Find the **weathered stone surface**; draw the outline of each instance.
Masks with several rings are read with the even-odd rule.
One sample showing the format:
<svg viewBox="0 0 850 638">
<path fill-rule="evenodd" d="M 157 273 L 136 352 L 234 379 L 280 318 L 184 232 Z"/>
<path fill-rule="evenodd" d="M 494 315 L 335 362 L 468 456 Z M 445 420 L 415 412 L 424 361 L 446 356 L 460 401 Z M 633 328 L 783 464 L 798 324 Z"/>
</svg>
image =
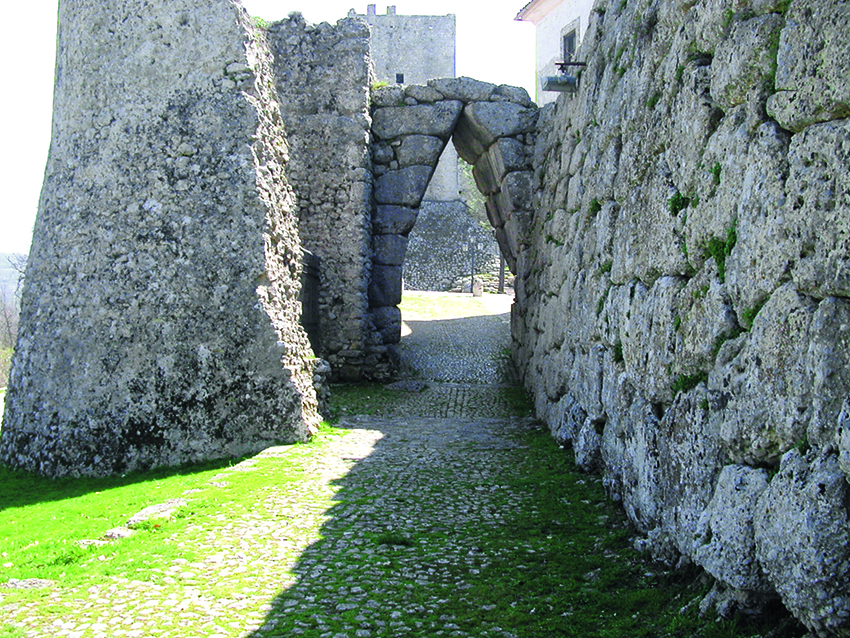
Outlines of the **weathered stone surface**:
<svg viewBox="0 0 850 638">
<path fill-rule="evenodd" d="M 401 303 L 402 291 L 402 270 L 401 266 L 390 266 L 375 264 L 372 270 L 372 277 L 368 291 L 370 304 L 374 308 L 379 308 L 389 306 L 397 306 Z"/>
<path fill-rule="evenodd" d="M 562 440 L 575 442 L 579 434 L 561 421 L 567 396 L 602 430 L 603 481 L 613 497 L 622 501 L 633 523 L 650 537 L 647 545 L 664 560 L 693 559 L 695 551 L 722 581 L 706 606 L 750 608 L 774 596 L 777 581 L 760 579 L 750 524 L 758 489 L 747 487 L 747 508 L 735 509 L 732 487 L 713 488 L 720 468 L 733 462 L 746 474 L 761 478 L 791 448 L 837 451 L 838 463 L 850 474 L 850 406 L 840 415 L 848 392 L 846 332 L 848 210 L 848 115 L 840 115 L 850 84 L 844 62 L 844 8 L 829 0 L 783 3 L 772 0 L 742 0 L 732 8 L 722 0 L 677 4 L 665 0 L 645 10 L 630 6 L 592 22 L 581 52 L 586 64 L 577 95 L 542 110 L 534 138 L 531 236 L 525 245 L 505 231 L 502 241 L 515 256 L 518 273 L 513 328 L 515 357 L 538 414 Z M 777 521 L 786 510 L 810 517 L 811 546 L 827 547 L 830 515 L 813 504 L 785 501 L 774 508 Z M 487 172 L 498 172 L 488 140 L 462 116 L 467 153 L 474 157 L 487 151 Z M 844 593 L 825 592 L 820 611 L 834 623 L 844 622 Z M 785 100 L 788 113 L 764 108 L 773 87 L 776 37 L 782 30 L 774 106 Z M 496 226 L 511 218 L 502 197 L 492 197 L 488 215 Z M 591 351 L 603 348 L 601 393 L 595 387 L 599 364 Z M 701 524 L 701 546 L 694 548 L 692 538 Z M 779 81 L 784 72 L 796 86 Z"/>
<path fill-rule="evenodd" d="M 814 123 L 850 117 L 850 85 L 847 81 L 846 61 L 850 52 L 847 34 L 850 29 L 850 7 L 842 0 L 814 0 L 804 3 L 792 2 L 785 16 L 785 25 L 781 32 L 777 59 L 776 82 L 777 93 L 768 98 L 767 110 L 784 128 L 797 132 Z"/>
<path fill-rule="evenodd" d="M 501 191 L 505 202 L 510 202 L 510 209 L 515 211 L 518 210 L 528 211 L 532 209 L 532 181 L 533 173 L 527 172 L 516 172 L 508 174 L 502 182 Z"/>
<path fill-rule="evenodd" d="M 428 166 L 436 164 L 446 144 L 440 138 L 422 135 L 410 135 L 404 139 L 396 152 L 396 156 L 400 166 L 405 167 L 415 165 L 424 165 Z"/>
<path fill-rule="evenodd" d="M 785 23 L 782 17 L 776 14 L 768 14 L 732 24 L 730 35 L 720 43 L 716 50 L 711 70 L 711 95 L 718 105 L 725 110 L 744 103 L 751 91 L 767 92 L 766 82 L 772 78 L 776 64 L 771 45 L 778 37 L 779 31 Z"/>
<path fill-rule="evenodd" d="M 473 176 L 477 187 L 480 192 L 488 196 L 499 192 L 501 185 L 501 178 L 497 176 L 495 171 L 492 165 L 492 161 L 488 153 L 484 153 L 479 158 L 473 169 Z"/>
<path fill-rule="evenodd" d="M 4 463 L 51 475 L 102 475 L 248 453 L 278 442 L 304 440 L 318 423 L 309 342 L 299 323 L 298 280 L 301 249 L 286 171 L 286 142 L 273 87 L 271 56 L 243 9 L 226 0 L 206 4 L 202 19 L 195 20 L 197 5 L 187 1 L 161 2 L 69 0 L 61 2 L 54 133 L 24 290 L 20 335 L 6 399 L 0 454 Z"/>
<path fill-rule="evenodd" d="M 659 433 L 659 421 L 658 416 L 649 402 L 636 397 L 634 401 L 623 401 L 625 408 L 622 413 L 611 415 L 604 430 L 602 453 L 605 468 L 604 483 L 609 493 L 616 500 L 621 502 L 629 517 L 644 534 L 656 529 L 660 526 L 663 488 L 657 479 L 660 461 L 656 444 Z M 618 380 L 618 392 L 625 395 L 633 395 L 629 381 L 625 375 Z"/>
<path fill-rule="evenodd" d="M 693 557 L 696 562 L 717 579 L 736 589 L 759 591 L 772 591 L 756 555 L 754 520 L 758 500 L 768 487 L 769 479 L 767 470 L 740 466 L 728 466 L 723 468 L 710 502 L 699 520 L 694 539 Z"/>
<path fill-rule="evenodd" d="M 500 85 L 495 90 L 489 99 L 496 101 L 498 97 L 509 101 L 524 106 L 530 106 L 532 103 L 528 93 L 524 88 L 505 85 Z"/>
<path fill-rule="evenodd" d="M 811 453 L 805 456 L 793 449 L 783 457 L 780 471 L 759 500 L 755 520 L 755 536 L 757 557 L 770 581 L 780 595 L 786 607 L 816 635 L 825 637 L 846 635 L 850 629 L 850 592 L 847 587 L 850 577 L 850 516 L 847 504 L 850 500 L 850 487 L 834 455 Z"/>
<path fill-rule="evenodd" d="M 413 227 L 416 221 L 418 212 L 415 208 L 387 205 L 378 205 L 372 221 L 373 225 L 373 231 L 375 235 L 407 235 Z"/>
<path fill-rule="evenodd" d="M 527 156 L 525 144 L 514 138 L 500 138 L 488 149 L 488 155 L 496 180 L 499 181 L 503 180 L 508 173 L 527 170 L 529 166 L 529 159 Z"/>
<path fill-rule="evenodd" d="M 784 211 L 787 205 L 786 188 L 789 136 L 773 122 L 762 123 L 753 134 L 749 134 L 750 127 L 744 120 L 735 135 L 748 134 L 749 144 L 746 153 L 729 148 L 715 160 L 721 165 L 720 181 L 714 214 L 720 216 L 721 207 L 736 208 L 737 216 L 735 221 L 727 219 L 728 226 L 715 236 L 726 242 L 733 227 L 737 244 L 726 258 L 726 284 L 740 323 L 745 323 L 744 314 L 761 304 L 786 278 L 797 249 L 787 230 L 787 216 Z M 694 250 L 699 250 L 698 244 L 689 242 Z"/>
<path fill-rule="evenodd" d="M 371 93 L 371 98 L 372 104 L 376 107 L 396 107 L 404 105 L 405 94 L 405 87 L 400 85 L 390 85 L 374 89 Z"/>
<path fill-rule="evenodd" d="M 408 242 L 406 237 L 399 235 L 378 235 L 373 238 L 374 246 L 374 261 L 379 264 L 386 265 L 400 266 L 404 263 Z"/>
<path fill-rule="evenodd" d="M 806 355 L 808 348 L 808 332 L 815 309 L 810 301 L 800 296 L 791 284 L 786 284 L 775 293 L 756 317 L 750 334 L 739 353 L 727 363 L 718 365 L 709 376 L 709 388 L 717 393 L 718 408 L 711 411 L 712 421 L 718 425 L 722 438 L 731 458 L 739 463 L 757 464 L 777 461 L 781 455 L 806 436 L 811 397 L 811 385 L 806 368 Z"/>
<path fill-rule="evenodd" d="M 536 123 L 538 110 L 510 103 L 472 102 L 463 109 L 463 114 L 458 124 L 459 128 L 471 130 L 473 136 L 480 141 L 485 148 L 489 148 L 498 138 L 514 136 L 532 131 Z"/>
<path fill-rule="evenodd" d="M 370 45 L 367 25 L 357 18 L 347 18 L 334 25 L 311 26 L 297 12 L 286 19 L 268 26 L 266 34 L 275 56 L 276 85 L 281 113 L 288 136 L 290 160 L 286 168 L 295 195 L 302 245 L 321 259 L 319 314 L 322 356 L 331 366 L 333 379 L 339 378 L 342 369 L 362 365 L 377 339 L 368 320 L 368 285 L 371 263 L 372 163 L 370 155 L 387 162 L 374 166 L 384 168 L 394 159 L 391 146 L 376 144 L 370 154 Z M 380 380 L 384 365 L 357 372 L 357 378 L 373 374 Z"/>
<path fill-rule="evenodd" d="M 404 88 L 405 95 L 414 99 L 421 103 L 433 103 L 444 99 L 447 97 L 431 86 L 410 85 Z"/>
<path fill-rule="evenodd" d="M 577 466 L 587 472 L 599 472 L 602 468 L 602 458 L 601 454 L 602 446 L 602 439 L 600 435 L 597 431 L 597 423 L 588 417 L 585 421 L 573 445 L 575 454 L 575 461 Z"/>
<path fill-rule="evenodd" d="M 428 81 L 428 86 L 440 92 L 446 99 L 453 100 L 459 100 L 465 103 L 476 101 L 488 101 L 496 89 L 496 85 L 476 80 L 466 77 L 448 78 L 433 79 Z"/>
<path fill-rule="evenodd" d="M 557 442 L 563 446 L 572 446 L 587 419 L 587 415 L 572 395 L 568 394 L 561 398 L 547 421 L 550 425 L 550 431 Z"/>
<path fill-rule="evenodd" d="M 469 164 L 474 165 L 478 162 L 480 157 L 486 152 L 488 148 L 484 140 L 480 140 L 472 127 L 464 125 L 461 120 L 452 137 L 452 142 L 460 157 Z"/>
<path fill-rule="evenodd" d="M 835 445 L 838 450 L 838 459 L 839 465 L 847 478 L 850 482 L 850 397 L 848 397 L 842 406 L 838 421 L 838 425 L 836 434 Z"/>
<path fill-rule="evenodd" d="M 818 297 L 830 295 L 850 296 L 850 219 L 847 214 L 850 204 L 850 171 L 844 169 L 850 165 L 850 119 L 811 126 L 792 138 L 788 159 L 790 172 L 786 187 L 788 194 L 785 210 L 789 232 L 800 252 L 792 273 L 795 282 L 801 290 Z"/>
<path fill-rule="evenodd" d="M 735 335 L 739 328 L 734 310 L 725 286 L 717 280 L 717 265 L 712 261 L 687 283 L 678 296 L 676 303 L 678 323 L 675 348 L 676 357 L 675 370 L 677 374 L 690 376 L 709 370 L 714 364 L 719 344 Z"/>
<path fill-rule="evenodd" d="M 401 339 L 401 325 L 402 321 L 401 312 L 396 306 L 389 306 L 387 307 L 375 308 L 371 310 L 371 314 L 372 320 L 384 344 L 392 344 L 399 343 Z"/>
<path fill-rule="evenodd" d="M 675 547 L 678 552 L 690 558 L 700 519 L 712 497 L 712 491 L 724 462 L 724 456 L 718 431 L 710 425 L 705 399 L 705 386 L 701 384 L 691 392 L 678 394 L 673 403 L 664 413 L 659 426 L 659 435 L 657 439 L 659 466 L 657 481 L 662 492 L 661 531 L 660 540 Z"/>
<path fill-rule="evenodd" d="M 634 383 L 640 387 L 649 401 L 667 403 L 672 402 L 673 395 L 675 346 L 676 334 L 673 328 L 676 316 L 676 300 L 684 285 L 684 281 L 676 277 L 660 277 L 649 290 L 641 282 L 635 286 L 629 314 L 623 325 L 624 336 L 622 344 L 627 370 L 632 377 Z"/>
<path fill-rule="evenodd" d="M 431 176 L 433 172 L 433 167 L 427 166 L 412 166 L 390 171 L 380 177 L 376 180 L 374 194 L 377 204 L 403 206 L 415 208 L 419 206 L 425 193 Z"/>
<path fill-rule="evenodd" d="M 850 301 L 838 298 L 828 298 L 820 303 L 812 318 L 808 334 L 809 339 L 805 362 L 808 381 L 811 385 L 811 408 L 806 437 L 808 443 L 822 449 L 833 446 L 836 438 L 836 426 L 842 405 L 850 390 L 850 323 Z"/>
<path fill-rule="evenodd" d="M 394 139 L 404 135 L 425 135 L 448 139 L 461 113 L 463 105 L 457 101 L 442 101 L 437 104 L 378 108 L 373 111 L 372 131 L 379 139 L 388 140 Z"/>
</svg>

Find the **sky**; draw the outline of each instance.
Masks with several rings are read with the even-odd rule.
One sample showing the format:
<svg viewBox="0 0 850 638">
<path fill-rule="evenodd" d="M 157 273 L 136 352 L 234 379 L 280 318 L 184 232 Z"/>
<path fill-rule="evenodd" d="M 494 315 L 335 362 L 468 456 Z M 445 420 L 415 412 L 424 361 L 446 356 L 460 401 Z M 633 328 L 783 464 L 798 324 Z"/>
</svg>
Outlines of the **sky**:
<svg viewBox="0 0 850 638">
<path fill-rule="evenodd" d="M 6 78 L 0 96 L 0 192 L 3 198 L 0 213 L 0 253 L 28 253 L 50 142 L 57 14 L 58 0 L 38 0 L 30 3 L 15 2 L 6 4 L 0 34 L 0 54 L 7 64 Z M 534 26 L 513 20 L 527 0 L 396 0 L 397 13 L 405 15 L 444 15 L 452 13 L 457 16 L 457 74 L 495 83 L 524 86 L 534 98 Z M 284 18 L 293 11 L 300 11 L 308 21 L 315 23 L 325 21 L 333 23 L 346 16 L 352 7 L 358 14 L 366 14 L 366 0 L 301 0 L 242 0 L 250 14 L 271 21 Z M 387 3 L 376 4 L 378 13 L 386 13 Z"/>
</svg>

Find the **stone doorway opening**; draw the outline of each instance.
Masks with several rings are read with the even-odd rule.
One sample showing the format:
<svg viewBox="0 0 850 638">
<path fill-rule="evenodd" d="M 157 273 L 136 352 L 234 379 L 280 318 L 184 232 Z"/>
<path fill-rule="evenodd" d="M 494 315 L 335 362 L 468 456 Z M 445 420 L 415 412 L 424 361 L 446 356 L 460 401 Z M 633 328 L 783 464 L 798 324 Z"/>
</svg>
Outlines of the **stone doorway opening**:
<svg viewBox="0 0 850 638">
<path fill-rule="evenodd" d="M 512 272 L 516 270 L 517 259 L 529 236 L 532 205 L 532 176 L 531 161 L 538 110 L 524 89 L 481 82 L 467 78 L 430 80 L 427 86 L 383 87 L 372 94 L 372 115 L 373 159 L 375 173 L 373 227 L 373 252 L 369 299 L 371 319 L 385 346 L 399 344 L 402 334 L 402 314 L 403 270 L 411 232 L 417 222 L 424 196 L 441 155 L 450 140 L 461 158 L 471 165 L 476 187 L 486 199 L 487 220 L 494 231 L 501 255 Z M 458 253 L 464 249 L 462 240 L 457 247 Z M 476 250 L 478 241 L 473 238 L 472 243 Z"/>
</svg>

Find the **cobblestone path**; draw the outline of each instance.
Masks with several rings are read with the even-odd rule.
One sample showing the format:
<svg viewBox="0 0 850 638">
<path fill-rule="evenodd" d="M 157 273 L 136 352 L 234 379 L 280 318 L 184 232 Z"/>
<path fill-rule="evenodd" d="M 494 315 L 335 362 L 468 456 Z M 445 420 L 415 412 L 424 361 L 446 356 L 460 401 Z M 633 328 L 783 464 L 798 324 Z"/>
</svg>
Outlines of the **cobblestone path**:
<svg viewBox="0 0 850 638">
<path fill-rule="evenodd" d="M 405 318 L 410 332 L 403 345 L 405 372 L 381 416 L 346 416 L 339 425 L 347 432 L 320 446 L 275 447 L 218 474 L 206 489 L 186 496 L 190 500 L 218 490 L 223 504 L 219 513 L 199 518 L 167 540 L 183 551 L 173 562 L 72 589 L 55 582 L 36 600 L 0 602 L 3 622 L 26 629 L 20 636 L 209 638 L 305 635 L 318 638 L 361 638 L 407 636 L 514 636 L 500 626 L 499 603 L 486 599 L 486 577 L 498 568 L 502 554 L 518 550 L 509 534 L 494 535 L 517 510 L 535 507 L 528 494 L 509 487 L 505 478 L 521 471 L 516 460 L 524 456 L 523 434 L 536 425 L 529 419 L 511 417 L 504 390 L 513 380 L 504 352 L 509 343 L 509 300 L 497 297 L 472 308 L 479 316 L 451 317 L 424 323 L 415 316 Z M 266 485 L 236 512 L 227 507 L 227 492 L 253 473 L 270 473 L 284 462 L 296 478 Z M 477 616 L 475 627 L 457 619 L 459 610 Z M 521 548 L 531 559 L 542 547 Z"/>
</svg>

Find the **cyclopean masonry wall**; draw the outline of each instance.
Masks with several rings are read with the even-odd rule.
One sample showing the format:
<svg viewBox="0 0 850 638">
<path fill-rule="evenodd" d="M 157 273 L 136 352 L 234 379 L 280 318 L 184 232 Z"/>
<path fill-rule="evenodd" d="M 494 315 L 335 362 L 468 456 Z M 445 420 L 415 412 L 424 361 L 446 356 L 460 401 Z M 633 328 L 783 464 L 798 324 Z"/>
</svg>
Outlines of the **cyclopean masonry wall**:
<svg viewBox="0 0 850 638">
<path fill-rule="evenodd" d="M 847 64 L 850 5 L 840 0 L 708 2 L 599 1 L 578 59 L 586 61 L 576 98 L 563 97 L 542 112 L 535 155 L 534 210 L 530 244 L 516 252 L 518 274 L 514 318 L 515 356 L 539 412 L 560 442 L 572 444 L 579 465 L 602 472 L 609 491 L 648 538 L 649 548 L 662 559 L 695 561 L 715 577 L 718 586 L 705 602 L 725 612 L 775 596 L 817 636 L 850 636 L 850 295 L 847 236 L 850 231 L 850 81 Z"/>
<path fill-rule="evenodd" d="M 386 87 L 373 92 L 373 155 L 375 179 L 374 195 L 376 210 L 373 217 L 374 247 L 373 266 L 369 294 L 372 317 L 386 344 L 396 344 L 400 339 L 401 314 L 398 308 L 402 293 L 402 270 L 410 232 L 416 221 L 418 210 L 439 157 L 450 138 L 463 159 L 474 166 L 474 174 L 480 190 L 488 196 L 488 215 L 502 250 L 513 270 L 520 247 L 530 241 L 528 234 L 531 205 L 531 154 L 538 111 L 523 89 L 480 82 L 468 78 L 432 79 L 427 86 Z"/>
<path fill-rule="evenodd" d="M 288 152 L 274 89 L 270 52 L 242 8 L 228 0 L 205 3 L 203 11 L 187 0 L 65 0 L 61 1 L 53 137 L 24 289 L 20 333 L 6 400 L 0 454 L 4 463 L 52 475 L 100 475 L 246 453 L 277 443 L 304 440 L 317 425 L 312 353 L 299 321 L 300 248 L 292 197 L 285 175 Z"/>
</svg>

